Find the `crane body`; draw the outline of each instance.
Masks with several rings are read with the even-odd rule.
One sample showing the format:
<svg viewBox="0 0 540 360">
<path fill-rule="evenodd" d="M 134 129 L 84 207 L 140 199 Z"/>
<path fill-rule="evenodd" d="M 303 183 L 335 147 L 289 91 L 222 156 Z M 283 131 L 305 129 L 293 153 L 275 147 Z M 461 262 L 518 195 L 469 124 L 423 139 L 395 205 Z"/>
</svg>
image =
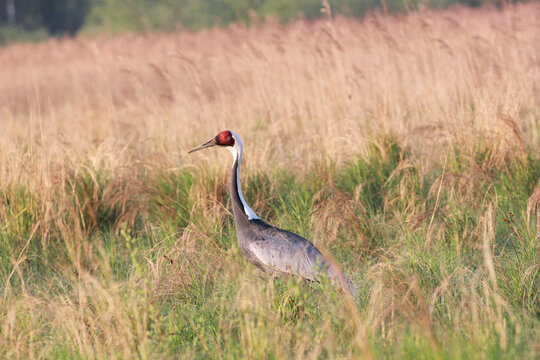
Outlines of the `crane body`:
<svg viewBox="0 0 540 360">
<path fill-rule="evenodd" d="M 356 297 L 356 292 L 351 283 L 336 266 L 326 259 L 314 245 L 306 239 L 294 233 L 272 226 L 261 220 L 249 206 L 243 196 L 240 181 L 240 169 L 243 152 L 243 144 L 239 136 L 231 131 L 225 130 L 209 141 L 193 149 L 189 153 L 213 146 L 225 147 L 232 153 L 234 160 L 231 177 L 231 199 L 239 246 L 244 255 L 256 266 L 264 272 L 277 276 L 285 274 L 295 275 L 313 281 L 319 281 L 322 276 L 326 276 L 332 281 L 337 283 L 345 291 Z"/>
</svg>

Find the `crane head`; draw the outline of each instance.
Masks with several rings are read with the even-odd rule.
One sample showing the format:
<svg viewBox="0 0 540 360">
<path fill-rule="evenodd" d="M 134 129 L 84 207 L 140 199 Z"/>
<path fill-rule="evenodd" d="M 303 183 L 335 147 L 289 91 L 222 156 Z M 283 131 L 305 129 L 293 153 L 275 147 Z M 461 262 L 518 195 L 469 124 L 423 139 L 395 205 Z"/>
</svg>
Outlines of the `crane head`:
<svg viewBox="0 0 540 360">
<path fill-rule="evenodd" d="M 188 153 L 192 153 L 209 147 L 218 146 L 235 146 L 235 138 L 232 133 L 232 132 L 228 130 L 222 131 L 212 139 L 208 141 L 189 151 Z"/>
</svg>

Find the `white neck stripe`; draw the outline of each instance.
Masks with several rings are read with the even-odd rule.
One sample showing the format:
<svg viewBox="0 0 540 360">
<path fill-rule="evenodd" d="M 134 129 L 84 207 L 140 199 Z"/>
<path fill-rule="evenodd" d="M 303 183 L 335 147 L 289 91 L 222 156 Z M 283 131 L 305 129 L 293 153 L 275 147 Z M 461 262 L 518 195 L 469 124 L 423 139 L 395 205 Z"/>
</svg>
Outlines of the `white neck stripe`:
<svg viewBox="0 0 540 360">
<path fill-rule="evenodd" d="M 240 181 L 240 172 L 241 160 L 243 152 L 243 144 L 239 136 L 235 133 L 231 131 L 235 139 L 235 143 L 233 147 L 228 147 L 232 154 L 234 158 L 237 162 L 236 177 L 238 193 L 240 199 L 243 205 L 244 211 L 247 216 L 249 220 L 260 219 L 255 213 L 249 206 L 245 200 L 242 193 Z"/>
</svg>

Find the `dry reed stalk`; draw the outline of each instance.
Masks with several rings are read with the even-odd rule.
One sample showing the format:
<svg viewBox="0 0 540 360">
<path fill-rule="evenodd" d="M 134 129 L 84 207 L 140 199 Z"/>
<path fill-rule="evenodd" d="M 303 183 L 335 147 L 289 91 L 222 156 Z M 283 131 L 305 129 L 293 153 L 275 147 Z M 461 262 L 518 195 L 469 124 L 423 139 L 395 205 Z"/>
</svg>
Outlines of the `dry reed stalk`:
<svg viewBox="0 0 540 360">
<path fill-rule="evenodd" d="M 188 158 L 185 149 L 227 127 L 241 134 L 245 144 L 244 177 L 274 168 L 289 169 L 297 177 L 319 170 L 323 179 L 331 179 L 331 167 L 317 170 L 322 162 L 338 167 L 355 155 L 365 155 L 370 138 L 389 133 L 414 154 L 426 173 L 459 157 L 468 169 L 458 174 L 449 169 L 432 186 L 426 198 L 436 199 L 433 209 L 409 204 L 406 198 L 384 194 L 383 206 L 391 207 L 391 201 L 404 201 L 411 232 L 427 229 L 426 252 L 443 242 L 445 222 L 436 215 L 452 211 L 441 201 L 443 194 L 459 201 L 476 201 L 481 184 L 492 177 L 489 171 L 528 153 L 540 154 L 538 85 L 540 81 L 539 3 L 518 4 L 501 10 L 456 8 L 450 11 L 421 10 L 406 16 L 370 15 L 361 21 L 337 17 L 322 21 L 297 21 L 286 27 L 270 22 L 252 28 L 236 27 L 169 34 L 125 35 L 113 38 L 52 40 L 36 45 L 14 45 L 0 49 L 0 190 L 8 192 L 17 185 L 38 196 L 32 214 L 31 236 L 20 239 L 22 249 L 8 280 L 19 276 L 24 289 L 27 283 L 16 266 L 37 234 L 45 249 L 54 248 L 59 240 L 68 260 L 54 269 L 69 285 L 46 282 L 57 287 L 52 294 L 23 294 L 22 301 L 12 297 L 9 286 L 4 289 L 0 342 L 10 356 L 50 356 L 56 344 L 38 336 L 46 326 L 86 358 L 149 356 L 150 301 L 144 297 L 156 290 L 163 300 L 174 294 L 184 301 L 201 282 L 214 286 L 212 271 L 225 273 L 220 279 L 238 285 L 232 311 L 238 311 L 238 340 L 249 355 L 262 358 L 269 349 L 279 358 L 290 357 L 286 345 L 299 357 L 321 357 L 325 350 L 285 326 L 277 326 L 276 309 L 283 310 L 291 295 L 287 291 L 277 307 L 260 290 L 257 275 L 224 257 L 237 259 L 235 250 L 222 247 L 209 235 L 211 227 L 222 229 L 229 214 L 226 203 L 229 154 L 218 154 L 203 158 Z M 493 255 L 495 214 L 490 206 L 481 227 L 465 222 L 454 251 L 478 242 L 485 266 L 475 272 L 459 264 L 452 270 L 441 269 L 443 281 L 428 295 L 424 294 L 415 274 L 408 272 L 411 252 L 403 239 L 376 239 L 385 245 L 377 249 L 359 226 L 358 216 L 368 216 L 361 198 L 362 183 L 346 198 L 331 183 L 315 196 L 314 232 L 330 246 L 348 221 L 369 254 L 371 292 L 363 310 L 338 313 L 340 325 L 355 334 L 399 340 L 404 327 L 413 323 L 417 315 L 430 349 L 438 350 L 433 325 L 437 322 L 435 304 L 446 302 L 455 307 L 454 329 L 483 345 L 490 333 L 477 324 L 493 324 L 505 347 L 510 343 L 504 327 L 513 314 L 501 297 L 496 278 L 502 273 Z M 115 226 L 134 221 L 145 213 L 144 201 L 156 196 L 146 183 L 154 173 L 177 172 L 187 168 L 198 180 L 189 189 L 189 198 L 196 202 L 191 210 L 202 218 L 186 226 L 181 234 L 171 230 L 160 241 L 177 243 L 164 250 L 161 242 L 144 257 L 151 270 L 151 285 L 133 275 L 127 281 L 114 280 L 109 264 L 98 256 L 91 237 L 100 225 L 99 206 L 118 209 Z M 14 219 L 10 227 L 20 232 L 22 208 L 11 214 L 2 202 L 0 217 Z M 320 329 L 332 351 L 340 339 L 332 339 L 332 319 L 324 319 Z M 411 163 L 403 160 L 392 170 L 387 183 L 403 177 Z M 540 194 L 538 184 L 527 205 L 528 220 L 537 212 Z M 196 335 L 207 353 L 216 344 L 199 331 Z M 202 248 L 210 261 L 198 263 L 190 257 Z M 520 280 L 534 279 L 539 267 L 531 265 Z M 356 344 L 368 355 L 372 346 L 364 336 Z M 215 342 L 229 343 L 231 334 L 220 332 Z M 201 276 L 190 277 L 188 266 L 200 266 Z M 155 237 L 151 225 L 144 221 L 143 234 Z M 28 330 L 21 325 L 21 314 L 28 314 Z M 479 161 L 479 144 L 490 150 Z M 266 200 L 259 196 L 256 208 L 261 208 Z M 99 280 L 88 268 L 103 274 Z M 212 263 L 227 264 L 223 270 Z M 336 196 L 325 202 L 328 192 Z M 331 232 L 329 240 L 319 235 Z M 220 330 L 230 325 L 218 323 Z"/>
</svg>

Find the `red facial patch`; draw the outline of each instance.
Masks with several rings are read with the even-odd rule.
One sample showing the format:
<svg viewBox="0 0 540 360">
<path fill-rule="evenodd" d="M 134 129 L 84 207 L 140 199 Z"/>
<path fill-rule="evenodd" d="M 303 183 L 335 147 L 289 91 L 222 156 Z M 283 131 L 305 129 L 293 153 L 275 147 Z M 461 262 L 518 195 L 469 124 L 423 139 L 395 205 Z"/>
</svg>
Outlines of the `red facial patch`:
<svg viewBox="0 0 540 360">
<path fill-rule="evenodd" d="M 218 145 L 228 146 L 232 146 L 236 143 L 232 134 L 229 130 L 226 130 L 221 132 L 216 136 L 216 141 Z"/>
</svg>

